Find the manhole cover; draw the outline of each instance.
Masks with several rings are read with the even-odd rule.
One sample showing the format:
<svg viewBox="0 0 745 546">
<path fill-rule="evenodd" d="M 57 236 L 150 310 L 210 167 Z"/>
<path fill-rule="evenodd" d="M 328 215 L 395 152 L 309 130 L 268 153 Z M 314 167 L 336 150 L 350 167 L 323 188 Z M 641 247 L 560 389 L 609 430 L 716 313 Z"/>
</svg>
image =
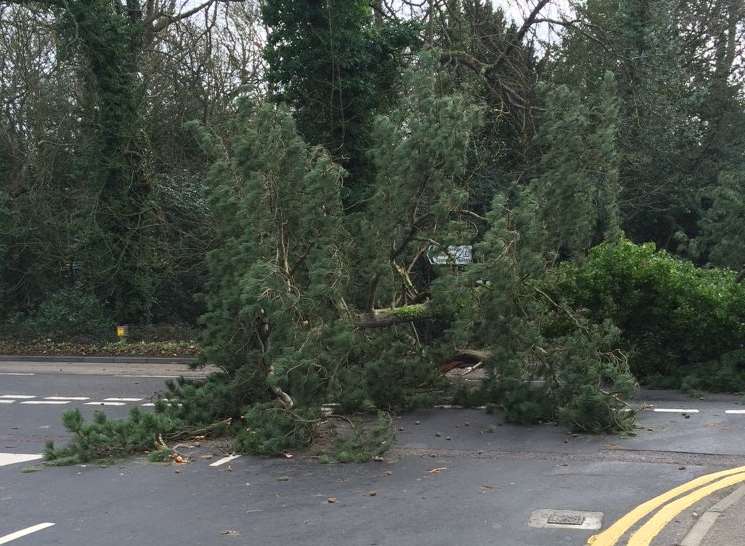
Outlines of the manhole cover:
<svg viewBox="0 0 745 546">
<path fill-rule="evenodd" d="M 566 525 L 582 525 L 585 519 L 583 515 L 579 514 L 575 514 L 563 512 L 563 513 L 552 512 L 549 516 L 547 520 L 547 524 Z"/>
<path fill-rule="evenodd" d="M 556 528 L 586 530 L 596 530 L 602 527 L 603 514 L 599 512 L 589 512 L 570 510 L 540 509 L 535 511 L 530 515 L 529 522 L 529 526 L 536 528 Z"/>
</svg>

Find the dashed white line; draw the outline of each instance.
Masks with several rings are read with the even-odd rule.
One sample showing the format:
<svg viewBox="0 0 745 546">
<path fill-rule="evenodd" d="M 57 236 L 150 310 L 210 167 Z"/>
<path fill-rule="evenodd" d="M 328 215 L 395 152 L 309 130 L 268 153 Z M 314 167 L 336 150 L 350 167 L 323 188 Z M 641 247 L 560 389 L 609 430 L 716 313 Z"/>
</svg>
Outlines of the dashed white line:
<svg viewBox="0 0 745 546">
<path fill-rule="evenodd" d="M 227 456 L 220 459 L 214 462 L 209 465 L 211 467 L 217 467 L 240 457 L 240 455 L 235 454 L 233 455 Z"/>
<path fill-rule="evenodd" d="M 12 404 L 16 402 L 16 400 L 0 399 L 0 404 Z"/>
<path fill-rule="evenodd" d="M 90 400 L 90 397 L 73 397 L 53 396 L 49 396 L 44 398 L 46 400 L 72 401 L 83 401 Z"/>
<path fill-rule="evenodd" d="M 153 407 L 156 405 L 153 403 L 144 403 L 140 405 L 143 407 Z"/>
<path fill-rule="evenodd" d="M 127 404 L 124 402 L 119 402 L 107 401 L 99 402 L 96 401 L 92 402 L 88 402 L 84 404 L 86 405 L 107 406 L 123 406 Z"/>
<path fill-rule="evenodd" d="M 0 399 L 21 399 L 19 400 L 28 399 L 32 399 L 37 397 L 34 395 L 0 395 Z"/>
<path fill-rule="evenodd" d="M 55 523 L 45 522 L 15 532 L 4 536 L 0 538 L 0 545 L 9 543 L 10 542 L 26 536 L 42 530 L 46 529 L 55 525 Z"/>
<path fill-rule="evenodd" d="M 63 405 L 71 403 L 69 400 L 65 401 L 61 400 L 29 400 L 25 401 L 22 401 L 21 404 L 28 405 Z"/>
<path fill-rule="evenodd" d="M 113 397 L 109 398 L 105 398 L 104 400 L 108 402 L 139 402 L 143 400 L 143 398 L 120 398 Z"/>
<path fill-rule="evenodd" d="M 13 372 L 0 372 L 0 375 L 7 376 L 32 376 L 36 375 L 35 373 L 31 373 Z"/>
<path fill-rule="evenodd" d="M 727 410 L 726 409 L 725 414 L 731 414 L 736 415 L 745 414 L 745 410 Z"/>
<path fill-rule="evenodd" d="M 144 375 L 122 374 L 117 374 L 112 377 L 131 378 L 157 379 L 161 378 L 165 379 L 174 378 L 178 378 L 182 376 L 178 375 Z"/>
<path fill-rule="evenodd" d="M 654 412 L 661 413 L 683 413 L 694 414 L 699 413 L 699 409 L 690 409 L 668 408 L 654 408 Z"/>
<path fill-rule="evenodd" d="M 0 453 L 0 466 L 5 466 L 9 465 L 43 459 L 43 454 L 28 454 L 6 453 Z"/>
</svg>

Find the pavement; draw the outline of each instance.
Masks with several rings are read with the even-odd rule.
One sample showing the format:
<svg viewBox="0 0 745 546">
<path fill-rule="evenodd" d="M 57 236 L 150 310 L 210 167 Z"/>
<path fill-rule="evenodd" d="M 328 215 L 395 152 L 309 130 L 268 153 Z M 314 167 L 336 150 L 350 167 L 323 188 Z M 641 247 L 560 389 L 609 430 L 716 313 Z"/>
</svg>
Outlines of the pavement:
<svg viewBox="0 0 745 546">
<path fill-rule="evenodd" d="M 384 461 L 365 464 L 322 464 L 313 458 L 271 459 L 232 455 L 225 444 L 183 445 L 191 456 L 190 464 L 156 464 L 137 458 L 108 466 L 42 467 L 38 458 L 46 441 L 64 442 L 68 436 L 59 419 L 63 411 L 76 407 L 90 416 L 96 408 L 114 417 L 126 415 L 130 407 L 148 407 L 165 379 L 188 369 L 172 363 L 72 363 L 0 362 L 0 543 L 16 546 L 156 544 L 163 545 L 416 545 L 581 546 L 596 534 L 595 546 L 642 545 L 636 537 L 643 529 L 652 546 L 692 545 L 684 542 L 701 521 L 713 520 L 699 544 L 717 546 L 745 544 L 742 498 L 734 501 L 715 518 L 707 516 L 745 482 L 745 425 L 745 408 L 738 397 L 714 396 L 701 400 L 670 392 L 643 392 L 638 403 L 645 405 L 635 437 L 573 435 L 553 424 L 518 428 L 480 410 L 442 408 L 410 413 L 395 419 L 397 443 Z"/>
<path fill-rule="evenodd" d="M 708 546 L 732 546 L 745 544 L 745 516 L 745 497 L 740 496 L 733 505 L 720 514 L 716 519 L 705 537 L 705 544 Z"/>
</svg>

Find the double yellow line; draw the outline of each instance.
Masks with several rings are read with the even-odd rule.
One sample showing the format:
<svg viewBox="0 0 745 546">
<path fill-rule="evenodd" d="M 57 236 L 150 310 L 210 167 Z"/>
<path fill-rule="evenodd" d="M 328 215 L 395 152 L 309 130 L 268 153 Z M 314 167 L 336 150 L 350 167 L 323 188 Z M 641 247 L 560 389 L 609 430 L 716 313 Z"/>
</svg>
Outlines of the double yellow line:
<svg viewBox="0 0 745 546">
<path fill-rule="evenodd" d="M 601 533 L 590 538 L 586 544 L 594 546 L 616 546 L 621 538 L 635 525 L 643 518 L 658 508 L 663 507 L 632 535 L 626 545 L 631 546 L 649 546 L 654 538 L 681 512 L 715 492 L 745 481 L 745 466 L 702 476 L 670 490 L 643 503 L 622 517 L 607 529 Z M 675 498 L 688 492 L 680 498 Z"/>
</svg>

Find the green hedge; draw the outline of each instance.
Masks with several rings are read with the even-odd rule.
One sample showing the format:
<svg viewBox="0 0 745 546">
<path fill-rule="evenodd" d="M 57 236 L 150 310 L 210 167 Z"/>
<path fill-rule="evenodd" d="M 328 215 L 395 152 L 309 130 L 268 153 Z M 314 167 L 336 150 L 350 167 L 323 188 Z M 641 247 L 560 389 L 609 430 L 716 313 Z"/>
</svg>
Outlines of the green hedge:
<svg viewBox="0 0 745 546">
<path fill-rule="evenodd" d="M 573 305 L 588 309 L 590 316 L 599 321 L 610 319 L 622 330 L 624 343 L 631 352 L 631 370 L 641 381 L 661 386 L 698 388 L 735 391 L 745 389 L 745 360 L 742 349 L 745 342 L 745 286 L 736 282 L 735 273 L 727 269 L 701 268 L 656 249 L 653 244 L 636 245 L 627 241 L 596 246 L 583 262 L 563 264 L 549 279 L 549 290 Z"/>
</svg>

